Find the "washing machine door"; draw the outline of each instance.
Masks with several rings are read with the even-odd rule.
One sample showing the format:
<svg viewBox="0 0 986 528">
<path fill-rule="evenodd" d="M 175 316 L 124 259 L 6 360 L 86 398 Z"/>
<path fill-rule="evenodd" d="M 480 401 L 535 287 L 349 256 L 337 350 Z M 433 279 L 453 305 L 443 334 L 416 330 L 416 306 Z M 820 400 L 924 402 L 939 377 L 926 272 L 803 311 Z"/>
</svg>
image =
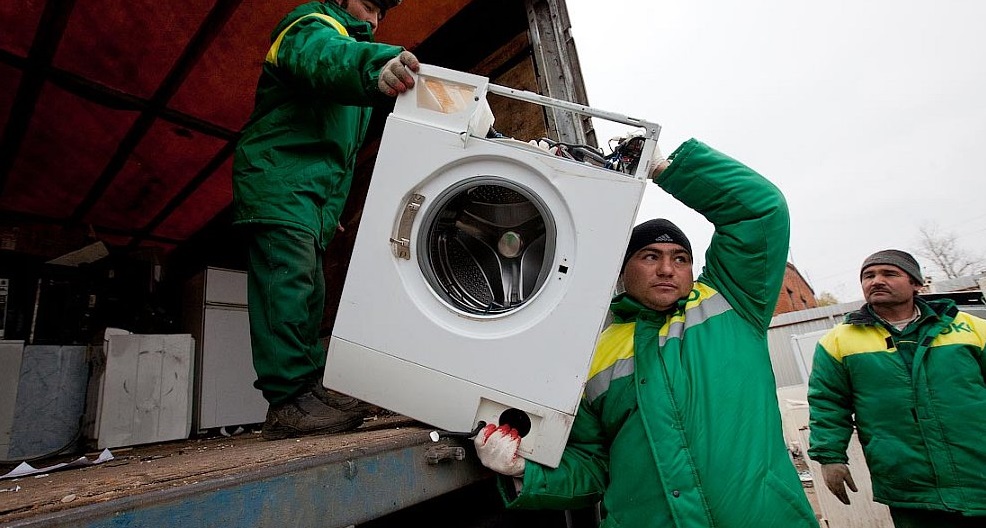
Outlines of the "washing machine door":
<svg viewBox="0 0 986 528">
<path fill-rule="evenodd" d="M 480 316 L 505 314 L 517 309 L 533 298 L 545 284 L 555 258 L 556 229 L 553 217 L 545 204 L 534 192 L 520 184 L 494 176 L 479 176 L 461 182 L 447 189 L 437 197 L 419 229 L 418 258 L 424 277 L 433 291 L 453 309 Z"/>
</svg>

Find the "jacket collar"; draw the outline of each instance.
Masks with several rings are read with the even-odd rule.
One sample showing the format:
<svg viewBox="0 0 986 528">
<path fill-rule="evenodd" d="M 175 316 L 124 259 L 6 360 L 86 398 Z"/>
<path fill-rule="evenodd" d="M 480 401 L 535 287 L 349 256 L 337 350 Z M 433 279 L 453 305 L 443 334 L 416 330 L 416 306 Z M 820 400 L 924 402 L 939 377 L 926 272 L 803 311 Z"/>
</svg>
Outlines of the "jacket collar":
<svg viewBox="0 0 986 528">
<path fill-rule="evenodd" d="M 656 311 L 645 306 L 637 300 L 624 292 L 614 297 L 611 302 L 610 309 L 614 317 L 614 322 L 618 323 L 625 323 L 632 322 L 638 319 L 645 320 L 663 320 L 669 315 L 683 312 L 688 301 L 688 297 L 682 298 L 677 301 L 675 307 L 664 311 Z"/>
<path fill-rule="evenodd" d="M 950 323 L 959 312 L 953 300 L 947 299 L 942 299 L 931 301 L 926 301 L 916 296 L 915 303 L 921 312 L 920 320 L 930 317 L 946 320 Z M 857 325 L 874 325 L 878 324 L 880 320 L 875 314 L 870 304 L 867 303 L 857 310 L 846 315 L 844 321 L 846 324 Z"/>
<path fill-rule="evenodd" d="M 359 41 L 373 41 L 373 35 L 371 27 L 369 23 L 360 20 L 351 15 L 351 14 L 332 0 L 327 0 L 322 4 L 332 17 L 335 18 L 346 27 L 351 37 Z"/>
<path fill-rule="evenodd" d="M 351 37 L 358 41 L 367 42 L 373 42 L 373 34 L 369 23 L 357 19 L 332 0 L 325 0 L 325 2 L 315 1 L 304 4 L 295 9 L 288 18 L 285 18 L 273 32 L 274 36 L 278 35 L 286 27 L 299 18 L 314 13 L 320 13 L 330 16 L 344 26 Z"/>
</svg>

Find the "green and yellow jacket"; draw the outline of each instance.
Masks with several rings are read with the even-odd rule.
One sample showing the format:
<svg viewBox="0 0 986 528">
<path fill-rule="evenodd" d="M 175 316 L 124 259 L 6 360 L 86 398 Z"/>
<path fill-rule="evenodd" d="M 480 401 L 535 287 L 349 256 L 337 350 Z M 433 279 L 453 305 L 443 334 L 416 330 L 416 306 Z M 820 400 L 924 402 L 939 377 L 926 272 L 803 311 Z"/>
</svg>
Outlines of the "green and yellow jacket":
<svg viewBox="0 0 986 528">
<path fill-rule="evenodd" d="M 369 24 L 355 18 L 333 2 L 310 2 L 295 9 L 282 20 L 274 31 L 258 84 L 254 111 L 243 130 L 234 155 L 233 184 L 235 224 L 277 224 L 304 230 L 314 236 L 321 249 L 325 248 L 334 234 L 351 185 L 357 152 L 364 138 L 371 113 L 370 104 L 386 101 L 377 88 L 377 81 L 383 65 L 402 51 L 400 47 L 374 43 Z"/>
<path fill-rule="evenodd" d="M 576 508 L 602 501 L 604 527 L 652 527 L 793 528 L 818 526 L 784 443 L 766 335 L 785 270 L 789 235 L 789 216 L 784 198 L 776 187 L 747 167 L 697 141 L 688 140 L 671 155 L 673 161 L 656 182 L 678 200 L 705 216 L 715 227 L 704 268 L 689 296 L 668 314 L 650 310 L 626 295 L 616 296 L 611 307 L 615 322 L 600 337 L 581 404 L 559 467 L 554 469 L 528 461 L 520 496 L 510 497 L 510 487 L 500 487 L 511 507 Z"/>
<path fill-rule="evenodd" d="M 986 321 L 958 310 L 952 300 L 917 301 L 922 315 L 901 332 L 879 319 L 868 305 L 846 316 L 844 322 L 825 335 L 816 347 L 808 393 L 810 408 L 810 457 L 820 463 L 847 463 L 846 449 L 855 424 L 871 476 L 874 500 L 894 507 L 959 511 L 969 515 L 986 516 L 986 370 L 983 351 L 986 346 Z"/>
</svg>

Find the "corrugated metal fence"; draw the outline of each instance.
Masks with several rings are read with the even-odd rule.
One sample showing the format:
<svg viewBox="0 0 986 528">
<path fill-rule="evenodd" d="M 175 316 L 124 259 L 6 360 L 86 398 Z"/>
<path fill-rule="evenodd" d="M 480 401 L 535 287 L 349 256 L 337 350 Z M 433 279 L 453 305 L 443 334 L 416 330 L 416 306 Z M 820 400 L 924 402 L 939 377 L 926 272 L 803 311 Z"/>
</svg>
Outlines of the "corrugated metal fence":
<svg viewBox="0 0 986 528">
<path fill-rule="evenodd" d="M 840 322 L 845 314 L 855 310 L 862 306 L 863 300 L 776 315 L 772 320 L 768 332 L 768 345 L 775 378 L 775 387 L 783 387 L 807 383 L 805 365 L 799 365 L 796 352 L 792 343 L 792 337 L 819 331 L 827 331 Z M 810 371 L 811 352 L 807 351 L 807 366 Z"/>
</svg>

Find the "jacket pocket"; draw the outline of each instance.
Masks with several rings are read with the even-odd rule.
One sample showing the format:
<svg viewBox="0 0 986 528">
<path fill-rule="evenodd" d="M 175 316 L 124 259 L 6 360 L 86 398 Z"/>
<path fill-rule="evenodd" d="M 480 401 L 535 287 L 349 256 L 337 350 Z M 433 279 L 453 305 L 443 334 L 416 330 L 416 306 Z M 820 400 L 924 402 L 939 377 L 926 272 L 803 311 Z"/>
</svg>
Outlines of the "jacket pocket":
<svg viewBox="0 0 986 528">
<path fill-rule="evenodd" d="M 864 448 L 864 455 L 870 473 L 875 496 L 886 498 L 903 493 L 905 496 L 915 490 L 933 490 L 938 486 L 929 459 L 917 451 L 926 449 L 924 443 L 916 440 L 913 445 L 895 438 L 887 439 L 875 435 Z"/>
</svg>

